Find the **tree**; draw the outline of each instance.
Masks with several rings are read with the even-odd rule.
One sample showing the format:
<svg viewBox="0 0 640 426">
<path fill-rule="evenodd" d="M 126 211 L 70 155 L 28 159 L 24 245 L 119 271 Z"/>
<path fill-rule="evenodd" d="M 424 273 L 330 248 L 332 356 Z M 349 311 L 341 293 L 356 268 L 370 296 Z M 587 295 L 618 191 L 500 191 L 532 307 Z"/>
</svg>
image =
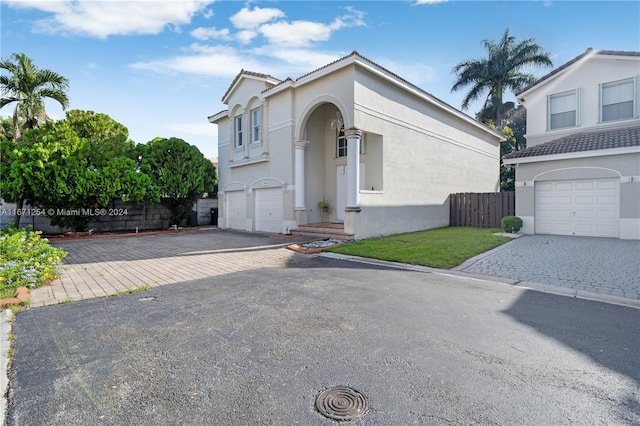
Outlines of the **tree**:
<svg viewBox="0 0 640 426">
<path fill-rule="evenodd" d="M 500 130 L 504 124 L 503 119 L 507 111 L 503 102 L 504 91 L 509 90 L 517 92 L 535 81 L 535 77 L 531 74 L 523 72 L 529 67 L 536 66 L 552 66 L 550 54 L 544 51 L 532 38 L 517 42 L 515 37 L 509 35 L 508 27 L 502 37 L 497 43 L 490 40 L 484 40 L 483 44 L 487 51 L 487 58 L 464 61 L 454 66 L 452 72 L 456 74 L 457 79 L 452 88 L 452 92 L 471 86 L 462 103 L 462 110 L 468 109 L 470 103 L 480 98 L 487 91 L 487 96 L 478 118 L 482 121 L 492 120 Z M 507 106 L 513 108 L 513 104 Z"/>
<path fill-rule="evenodd" d="M 142 173 L 133 157 L 135 145 L 128 137 L 128 129 L 105 114 L 97 114 L 90 111 L 75 111 L 67 112 L 66 119 L 55 122 L 49 122 L 39 128 L 24 133 L 24 142 L 9 149 L 5 142 L 2 147 L 8 157 L 8 169 L 0 183 L 1 196 L 9 200 L 21 194 L 31 205 L 43 208 L 53 225 L 72 228 L 77 231 L 85 230 L 87 224 L 100 209 L 108 207 L 110 202 L 117 199 L 139 203 L 159 201 L 159 193 L 148 174 Z"/>
<path fill-rule="evenodd" d="M 145 145 L 138 145 L 138 153 L 141 163 L 141 170 L 148 171 L 155 185 L 159 188 L 161 195 L 161 202 L 171 210 L 171 225 L 177 225 L 189 216 L 194 203 L 205 194 L 215 194 L 217 185 L 217 179 L 215 167 L 210 160 L 206 159 L 196 146 L 191 145 L 180 138 L 156 138 Z"/>
<path fill-rule="evenodd" d="M 0 109 L 12 103 L 16 104 L 13 115 L 14 135 L 14 141 L 19 141 L 21 136 L 18 124 L 19 117 L 25 118 L 23 129 L 31 129 L 39 127 L 39 122 L 48 120 L 45 110 L 44 102 L 46 98 L 56 100 L 65 111 L 69 104 L 67 92 L 69 86 L 68 79 L 53 71 L 46 69 L 40 69 L 35 66 L 30 58 L 23 53 L 13 53 L 9 59 L 0 60 L 0 69 L 7 71 L 8 75 L 0 75 L 0 88 L 2 95 L 0 102 Z"/>
<path fill-rule="evenodd" d="M 40 121 L 48 121 L 44 104 L 45 99 L 52 99 L 61 104 L 63 110 L 69 106 L 69 100 L 67 95 L 68 85 L 68 79 L 48 69 L 40 69 L 35 66 L 30 58 L 23 53 L 13 53 L 9 59 L 0 60 L 0 68 L 9 73 L 0 75 L 0 90 L 2 94 L 0 101 L 0 109 L 12 103 L 16 104 L 13 114 L 13 139 L 16 143 L 22 139 L 19 123 L 20 119 L 24 119 L 23 130 L 37 128 Z M 14 199 L 18 210 L 22 209 L 25 197 L 18 196 Z M 18 228 L 21 216 L 16 214 L 14 220 L 15 227 Z"/>
</svg>

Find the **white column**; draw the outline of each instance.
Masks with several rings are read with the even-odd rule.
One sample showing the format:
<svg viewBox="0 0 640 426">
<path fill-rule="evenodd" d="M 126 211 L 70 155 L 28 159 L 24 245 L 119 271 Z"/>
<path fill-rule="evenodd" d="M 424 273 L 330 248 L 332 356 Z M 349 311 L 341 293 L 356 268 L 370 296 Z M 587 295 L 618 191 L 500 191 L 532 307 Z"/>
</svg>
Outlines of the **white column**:
<svg viewBox="0 0 640 426">
<path fill-rule="evenodd" d="M 346 210 L 357 211 L 359 210 L 360 199 L 359 194 L 359 168 L 360 142 L 362 135 L 362 131 L 355 128 L 351 128 L 344 131 L 347 142 L 347 203 Z"/>
<path fill-rule="evenodd" d="M 295 148 L 295 203 L 294 210 L 298 211 L 302 211 L 306 210 L 305 201 L 305 150 L 309 142 L 307 141 L 299 140 L 294 142 Z"/>
</svg>

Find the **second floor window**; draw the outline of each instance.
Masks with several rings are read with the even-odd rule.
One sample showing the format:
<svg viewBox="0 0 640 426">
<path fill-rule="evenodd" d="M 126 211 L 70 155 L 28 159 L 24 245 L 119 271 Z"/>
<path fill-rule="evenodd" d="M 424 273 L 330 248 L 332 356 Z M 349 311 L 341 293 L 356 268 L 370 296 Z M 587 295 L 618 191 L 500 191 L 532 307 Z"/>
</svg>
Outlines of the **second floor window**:
<svg viewBox="0 0 640 426">
<path fill-rule="evenodd" d="M 261 117 L 260 111 L 260 107 L 255 109 L 251 110 L 251 133 L 252 131 L 251 141 L 252 143 L 261 141 L 260 140 Z"/>
<path fill-rule="evenodd" d="M 564 93 L 550 96 L 549 99 L 549 117 L 548 126 L 550 130 L 576 126 L 577 124 L 577 92 L 574 91 Z"/>
<path fill-rule="evenodd" d="M 241 115 L 234 117 L 234 143 L 236 148 L 239 148 L 243 146 L 243 138 L 242 121 L 242 117 Z"/>
<path fill-rule="evenodd" d="M 633 118 L 634 114 L 634 84 L 633 79 L 627 80 L 601 85 L 601 118 L 603 122 L 619 120 Z"/>
</svg>

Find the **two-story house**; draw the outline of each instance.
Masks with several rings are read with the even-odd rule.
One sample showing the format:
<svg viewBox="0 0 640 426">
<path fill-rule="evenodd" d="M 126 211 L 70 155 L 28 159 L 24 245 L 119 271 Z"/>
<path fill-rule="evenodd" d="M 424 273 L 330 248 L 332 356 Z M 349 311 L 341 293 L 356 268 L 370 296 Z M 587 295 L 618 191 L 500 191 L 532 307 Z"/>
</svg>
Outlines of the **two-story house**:
<svg viewBox="0 0 640 426">
<path fill-rule="evenodd" d="M 249 231 L 285 233 L 313 224 L 316 231 L 325 227 L 325 233 L 337 233 L 358 239 L 390 234 L 447 226 L 449 221 L 449 194 L 460 192 L 492 192 L 499 188 L 499 142 L 505 139 L 498 133 L 357 53 L 353 53 L 296 79 L 280 80 L 269 75 L 241 70 L 221 99 L 229 108 L 209 117 L 209 122 L 218 125 L 219 185 L 219 226 Z M 318 203 L 323 200 L 329 205 L 324 211 Z"/>
<path fill-rule="evenodd" d="M 523 232 L 530 233 L 604 237 L 627 239 L 640 239 L 640 122 L 638 104 L 640 96 L 640 52 L 611 51 L 587 49 L 584 53 L 549 73 L 516 95 L 527 111 L 527 148 L 504 156 L 504 163 L 516 167 L 516 214 L 523 219 Z"/>
</svg>

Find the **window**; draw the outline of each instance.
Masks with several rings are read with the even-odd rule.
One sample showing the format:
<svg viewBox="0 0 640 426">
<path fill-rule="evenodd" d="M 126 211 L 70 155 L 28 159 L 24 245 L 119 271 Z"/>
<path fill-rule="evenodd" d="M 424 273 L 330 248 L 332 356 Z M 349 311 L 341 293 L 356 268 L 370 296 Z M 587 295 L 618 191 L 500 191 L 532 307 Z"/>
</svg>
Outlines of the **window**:
<svg viewBox="0 0 640 426">
<path fill-rule="evenodd" d="M 549 97 L 549 130 L 557 129 L 575 126 L 577 125 L 577 91 L 571 91 L 563 94 L 553 95 Z"/>
<path fill-rule="evenodd" d="M 255 109 L 251 110 L 251 127 L 252 131 L 251 142 L 254 143 L 260 141 L 260 130 L 261 120 L 260 107 Z"/>
<path fill-rule="evenodd" d="M 234 117 L 234 143 L 236 148 L 239 148 L 243 146 L 243 142 L 242 121 L 242 117 L 241 115 Z"/>
<path fill-rule="evenodd" d="M 336 157 L 347 157 L 347 139 L 344 132 L 344 127 L 341 127 L 338 133 L 336 147 Z M 359 153 L 364 155 L 364 135 L 360 138 L 359 145 Z"/>
<path fill-rule="evenodd" d="M 344 127 L 341 127 L 338 132 L 337 138 L 336 151 L 336 157 L 346 157 L 347 155 L 347 140 L 345 136 L 344 129 Z"/>
<path fill-rule="evenodd" d="M 605 84 L 601 86 L 601 98 L 602 102 L 601 117 L 603 122 L 633 118 L 634 114 L 634 81 L 632 79 L 628 80 Z"/>
</svg>

